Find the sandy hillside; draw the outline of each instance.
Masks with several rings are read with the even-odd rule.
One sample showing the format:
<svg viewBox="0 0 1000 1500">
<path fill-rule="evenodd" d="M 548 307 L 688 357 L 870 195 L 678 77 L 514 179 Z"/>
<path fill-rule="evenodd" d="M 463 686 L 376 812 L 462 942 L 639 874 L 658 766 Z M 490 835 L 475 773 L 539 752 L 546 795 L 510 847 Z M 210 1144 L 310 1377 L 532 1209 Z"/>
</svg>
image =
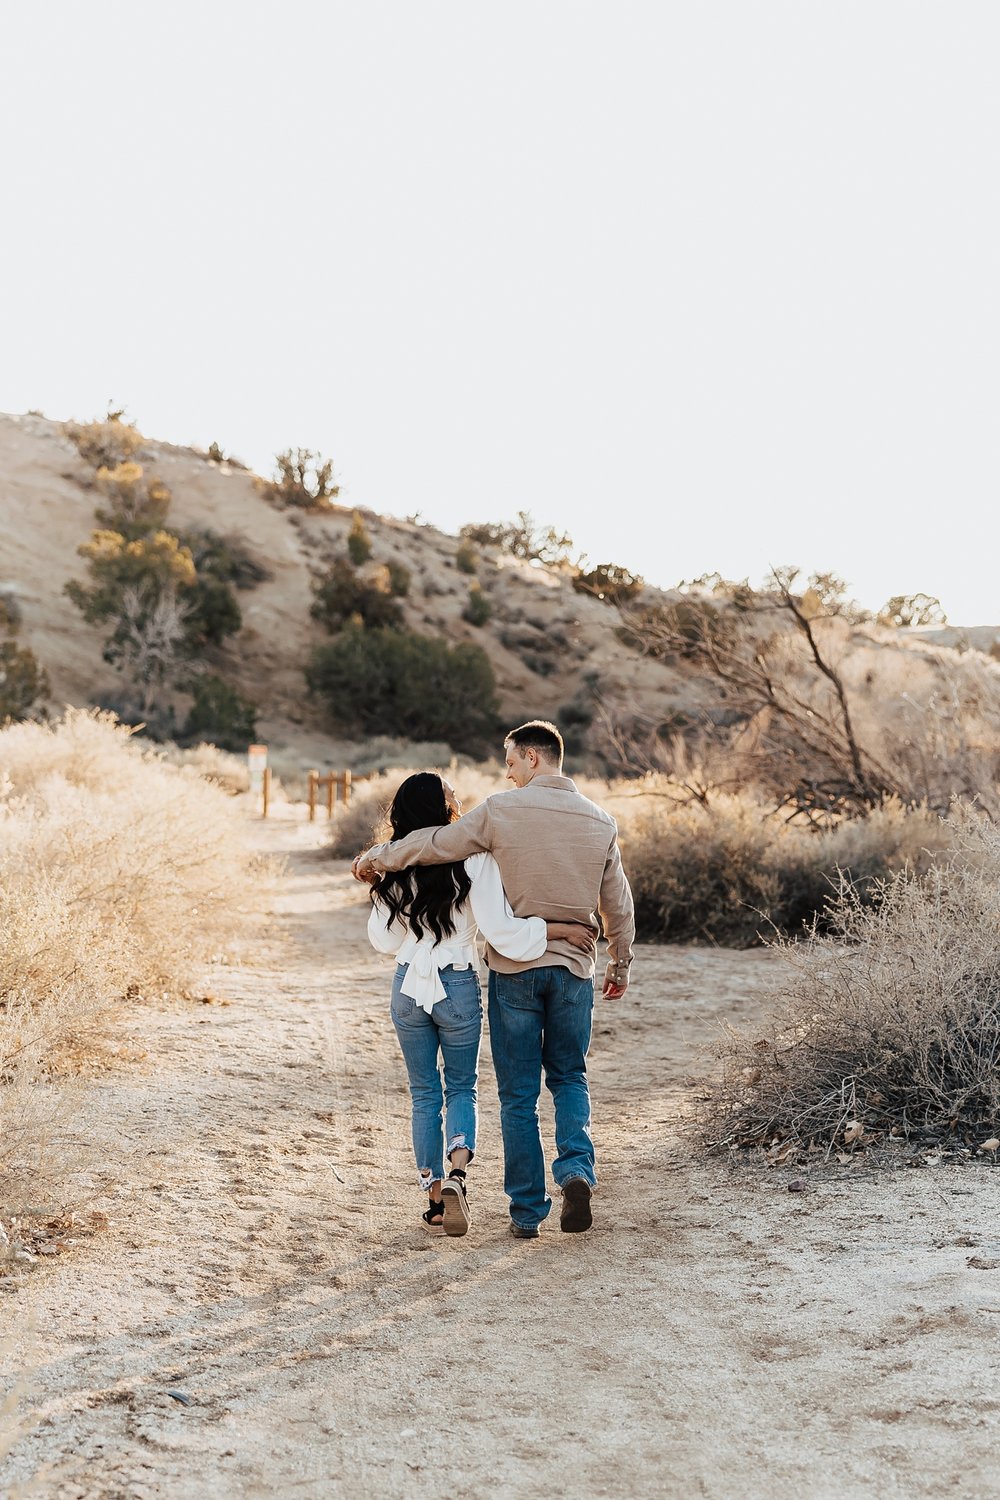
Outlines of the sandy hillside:
<svg viewBox="0 0 1000 1500">
<path fill-rule="evenodd" d="M 994 1381 L 1000 1286 L 996 1179 L 986 1166 L 813 1170 L 807 1193 L 789 1194 L 790 1173 L 740 1170 L 696 1152 L 682 1127 L 704 1051 L 722 1021 L 750 1017 L 774 964 L 770 954 L 644 948 L 626 1001 L 599 1011 L 592 1061 L 602 1186 L 592 1233 L 563 1237 L 552 1220 L 535 1244 L 509 1238 L 499 1180 L 496 1099 L 487 1067 L 483 1091 L 483 1148 L 473 1181 L 474 1224 L 466 1240 L 429 1240 L 417 1226 L 419 1195 L 412 1185 L 403 1071 L 386 1013 L 388 971 L 364 941 L 364 892 L 316 849 L 323 832 L 288 812 L 259 830 L 261 845 L 290 856 L 275 933 L 242 965 L 205 976 L 218 1002 L 132 1016 L 135 1047 L 146 1059 L 99 1081 L 96 1113 L 122 1143 L 121 1188 L 107 1194 L 110 1229 L 0 1293 L 4 1363 L 27 1371 L 19 1408 L 26 1427 L 0 1471 L 0 1493 L 42 1471 L 38 1494 L 70 1500 L 218 1500 L 230 1497 L 518 1497 L 524 1495 L 813 1499 L 994 1496 L 1000 1405 Z"/>
<path fill-rule="evenodd" d="M 594 674 L 618 697 L 656 709 L 673 679 L 661 665 L 642 659 L 615 638 L 616 610 L 573 590 L 567 574 L 494 553 L 482 557 L 479 580 L 493 607 L 492 619 L 479 629 L 462 620 L 472 579 L 454 566 L 458 540 L 428 525 L 365 513 L 374 548 L 370 570 L 393 559 L 409 567 L 413 581 L 404 605 L 407 626 L 426 633 L 479 642 L 491 656 L 505 713 L 553 715 L 580 694 L 586 674 Z M 344 556 L 353 510 L 339 507 L 320 515 L 278 510 L 262 496 L 252 474 L 241 468 L 211 463 L 193 450 L 149 440 L 137 459 L 171 488 L 170 525 L 208 525 L 221 534 L 238 533 L 275 576 L 270 581 L 238 594 L 245 628 L 219 655 L 216 664 L 262 706 L 261 734 L 275 745 L 318 732 L 336 737 L 337 730 L 305 696 L 303 668 L 312 647 L 329 638 L 310 615 L 312 577 L 337 556 Z M 86 625 L 62 591 L 67 579 L 87 577 L 76 550 L 96 525 L 93 514 L 98 498 L 90 484 L 92 473 L 58 423 L 41 416 L 0 416 L 0 590 L 11 589 L 25 612 L 22 637 L 50 672 L 54 703 L 86 704 L 116 691 L 116 673 L 101 660 L 103 628 Z"/>
</svg>

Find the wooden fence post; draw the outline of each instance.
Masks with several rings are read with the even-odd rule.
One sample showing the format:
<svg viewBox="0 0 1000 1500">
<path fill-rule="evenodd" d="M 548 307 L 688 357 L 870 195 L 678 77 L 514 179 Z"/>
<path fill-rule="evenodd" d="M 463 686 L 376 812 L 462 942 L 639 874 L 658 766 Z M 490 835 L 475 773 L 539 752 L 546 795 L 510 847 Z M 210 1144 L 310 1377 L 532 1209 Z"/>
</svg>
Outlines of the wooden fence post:
<svg viewBox="0 0 1000 1500">
<path fill-rule="evenodd" d="M 308 817 L 310 822 L 315 821 L 317 793 L 319 774 L 317 770 L 311 769 L 308 773 Z"/>
<path fill-rule="evenodd" d="M 266 819 L 268 815 L 271 795 L 271 782 L 272 772 L 270 766 L 266 766 L 263 771 L 262 783 L 263 805 L 262 816 Z"/>
<path fill-rule="evenodd" d="M 325 778 L 326 784 L 326 808 L 328 818 L 332 818 L 334 813 L 334 808 L 336 793 L 336 774 L 331 770 Z"/>
<path fill-rule="evenodd" d="M 352 773 L 350 769 L 345 769 L 343 773 L 342 792 L 345 807 L 349 805 L 352 785 Z"/>
</svg>

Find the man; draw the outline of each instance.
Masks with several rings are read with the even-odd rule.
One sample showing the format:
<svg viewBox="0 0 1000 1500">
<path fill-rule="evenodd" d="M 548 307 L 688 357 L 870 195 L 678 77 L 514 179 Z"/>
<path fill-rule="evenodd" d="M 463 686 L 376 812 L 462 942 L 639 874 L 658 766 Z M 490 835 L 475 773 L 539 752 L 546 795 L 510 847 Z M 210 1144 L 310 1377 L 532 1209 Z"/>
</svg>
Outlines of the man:
<svg viewBox="0 0 1000 1500">
<path fill-rule="evenodd" d="M 621 998 L 627 988 L 634 935 L 633 901 L 621 864 L 615 821 L 562 774 L 563 741 L 554 724 L 533 720 L 510 732 L 505 741 L 507 776 L 515 790 L 494 795 L 450 825 L 417 831 L 397 841 L 376 846 L 354 862 L 357 878 L 419 864 L 450 863 L 487 850 L 495 856 L 514 915 L 593 924 L 600 910 L 610 955 L 602 992 L 607 999 Z M 552 1172 L 562 1194 L 560 1228 L 568 1233 L 586 1231 L 592 1224 L 591 1198 L 596 1179 L 586 1058 L 591 1036 L 594 995 L 594 956 L 555 940 L 539 960 L 518 963 L 487 947 L 491 1046 L 500 1100 L 505 1163 L 505 1190 L 510 1199 L 511 1231 L 517 1238 L 534 1239 L 550 1209 L 537 1111 L 542 1071 L 554 1101 L 557 1153 Z"/>
</svg>

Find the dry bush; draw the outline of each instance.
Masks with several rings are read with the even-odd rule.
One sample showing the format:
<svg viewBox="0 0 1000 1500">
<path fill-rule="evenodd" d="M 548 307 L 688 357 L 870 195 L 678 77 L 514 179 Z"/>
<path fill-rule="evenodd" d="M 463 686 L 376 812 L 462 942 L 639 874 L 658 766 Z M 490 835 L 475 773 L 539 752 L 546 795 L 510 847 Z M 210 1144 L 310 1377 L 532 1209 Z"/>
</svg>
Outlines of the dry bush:
<svg viewBox="0 0 1000 1500">
<path fill-rule="evenodd" d="M 954 852 L 918 878 L 902 871 L 888 880 L 878 904 L 867 905 L 848 887 L 838 896 L 835 930 L 800 944 L 781 947 L 786 975 L 774 995 L 774 1019 L 764 1032 L 732 1033 L 724 1049 L 724 1073 L 710 1108 L 711 1129 L 717 1144 L 773 1146 L 784 1154 L 796 1144 L 855 1149 L 883 1131 L 905 1136 L 915 1130 L 948 1130 L 972 1145 L 993 1134 L 1000 1108 L 1000 831 L 966 810 L 949 821 Z"/>
<path fill-rule="evenodd" d="M 0 1144 L 0 1208 L 36 1200 L 59 1136 L 66 1138 L 60 1115 L 63 1076 L 103 1037 L 115 1007 L 124 1000 L 182 991 L 199 970 L 244 924 L 249 889 L 262 889 L 262 872 L 246 845 L 246 823 L 229 798 L 190 767 L 173 767 L 139 745 L 110 716 L 73 710 L 58 725 L 14 725 L 0 732 Z"/>
<path fill-rule="evenodd" d="M 211 743 L 200 743 L 194 747 L 182 748 L 174 744 L 159 747 L 159 756 L 171 765 L 191 767 L 198 775 L 231 795 L 235 795 L 248 792 L 250 786 L 248 765 L 245 757 L 222 749 Z"/>
<path fill-rule="evenodd" d="M 414 772 L 414 768 L 392 767 L 354 786 L 350 805 L 338 803 L 332 823 L 329 851 L 336 858 L 350 858 L 373 844 L 389 837 L 387 811 L 400 784 Z M 505 786 L 502 771 L 487 764 L 462 766 L 453 760 L 435 765 L 426 764 L 418 769 L 438 770 L 453 785 L 466 811 Z"/>
<path fill-rule="evenodd" d="M 123 413 L 110 412 L 104 420 L 97 419 L 88 423 L 67 422 L 62 427 L 66 435 L 76 446 L 82 458 L 96 469 L 104 468 L 111 469 L 128 462 L 138 455 L 145 440 L 136 427 L 123 419 Z"/>
<path fill-rule="evenodd" d="M 842 873 L 854 884 L 862 900 L 876 899 L 880 880 L 900 869 L 923 870 L 948 844 L 948 833 L 936 815 L 889 802 L 861 818 L 820 830 L 778 819 L 766 802 L 748 792 L 714 795 L 707 803 L 683 799 L 684 787 L 665 778 L 652 778 L 641 793 L 611 792 L 608 806 L 618 817 L 624 865 L 634 892 L 638 933 L 641 940 L 709 942 L 738 947 L 756 945 L 775 930 L 798 935 L 815 920 L 824 925 Z"/>
</svg>

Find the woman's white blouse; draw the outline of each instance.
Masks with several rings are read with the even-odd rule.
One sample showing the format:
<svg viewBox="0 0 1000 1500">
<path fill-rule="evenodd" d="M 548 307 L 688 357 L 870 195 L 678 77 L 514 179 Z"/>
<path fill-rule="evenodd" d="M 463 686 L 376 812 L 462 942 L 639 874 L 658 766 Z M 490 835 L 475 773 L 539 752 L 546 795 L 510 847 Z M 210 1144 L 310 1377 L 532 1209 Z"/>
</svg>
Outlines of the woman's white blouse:
<svg viewBox="0 0 1000 1500">
<path fill-rule="evenodd" d="M 420 938 L 398 920 L 390 925 L 388 910 L 377 900 L 372 906 L 368 924 L 369 939 L 379 952 L 395 955 L 399 963 L 408 964 L 400 991 L 413 999 L 429 1014 L 435 1002 L 447 996 L 440 975 L 440 969 L 450 965 L 458 969 L 478 966 L 477 933 L 480 929 L 490 944 L 506 957 L 516 961 L 526 961 L 541 957 L 547 948 L 547 929 L 545 919 L 539 917 L 519 918 L 513 914 L 505 894 L 498 865 L 492 855 L 478 852 L 463 862 L 472 886 L 466 903 L 453 911 L 455 934 L 438 944 L 430 933 Z"/>
</svg>

